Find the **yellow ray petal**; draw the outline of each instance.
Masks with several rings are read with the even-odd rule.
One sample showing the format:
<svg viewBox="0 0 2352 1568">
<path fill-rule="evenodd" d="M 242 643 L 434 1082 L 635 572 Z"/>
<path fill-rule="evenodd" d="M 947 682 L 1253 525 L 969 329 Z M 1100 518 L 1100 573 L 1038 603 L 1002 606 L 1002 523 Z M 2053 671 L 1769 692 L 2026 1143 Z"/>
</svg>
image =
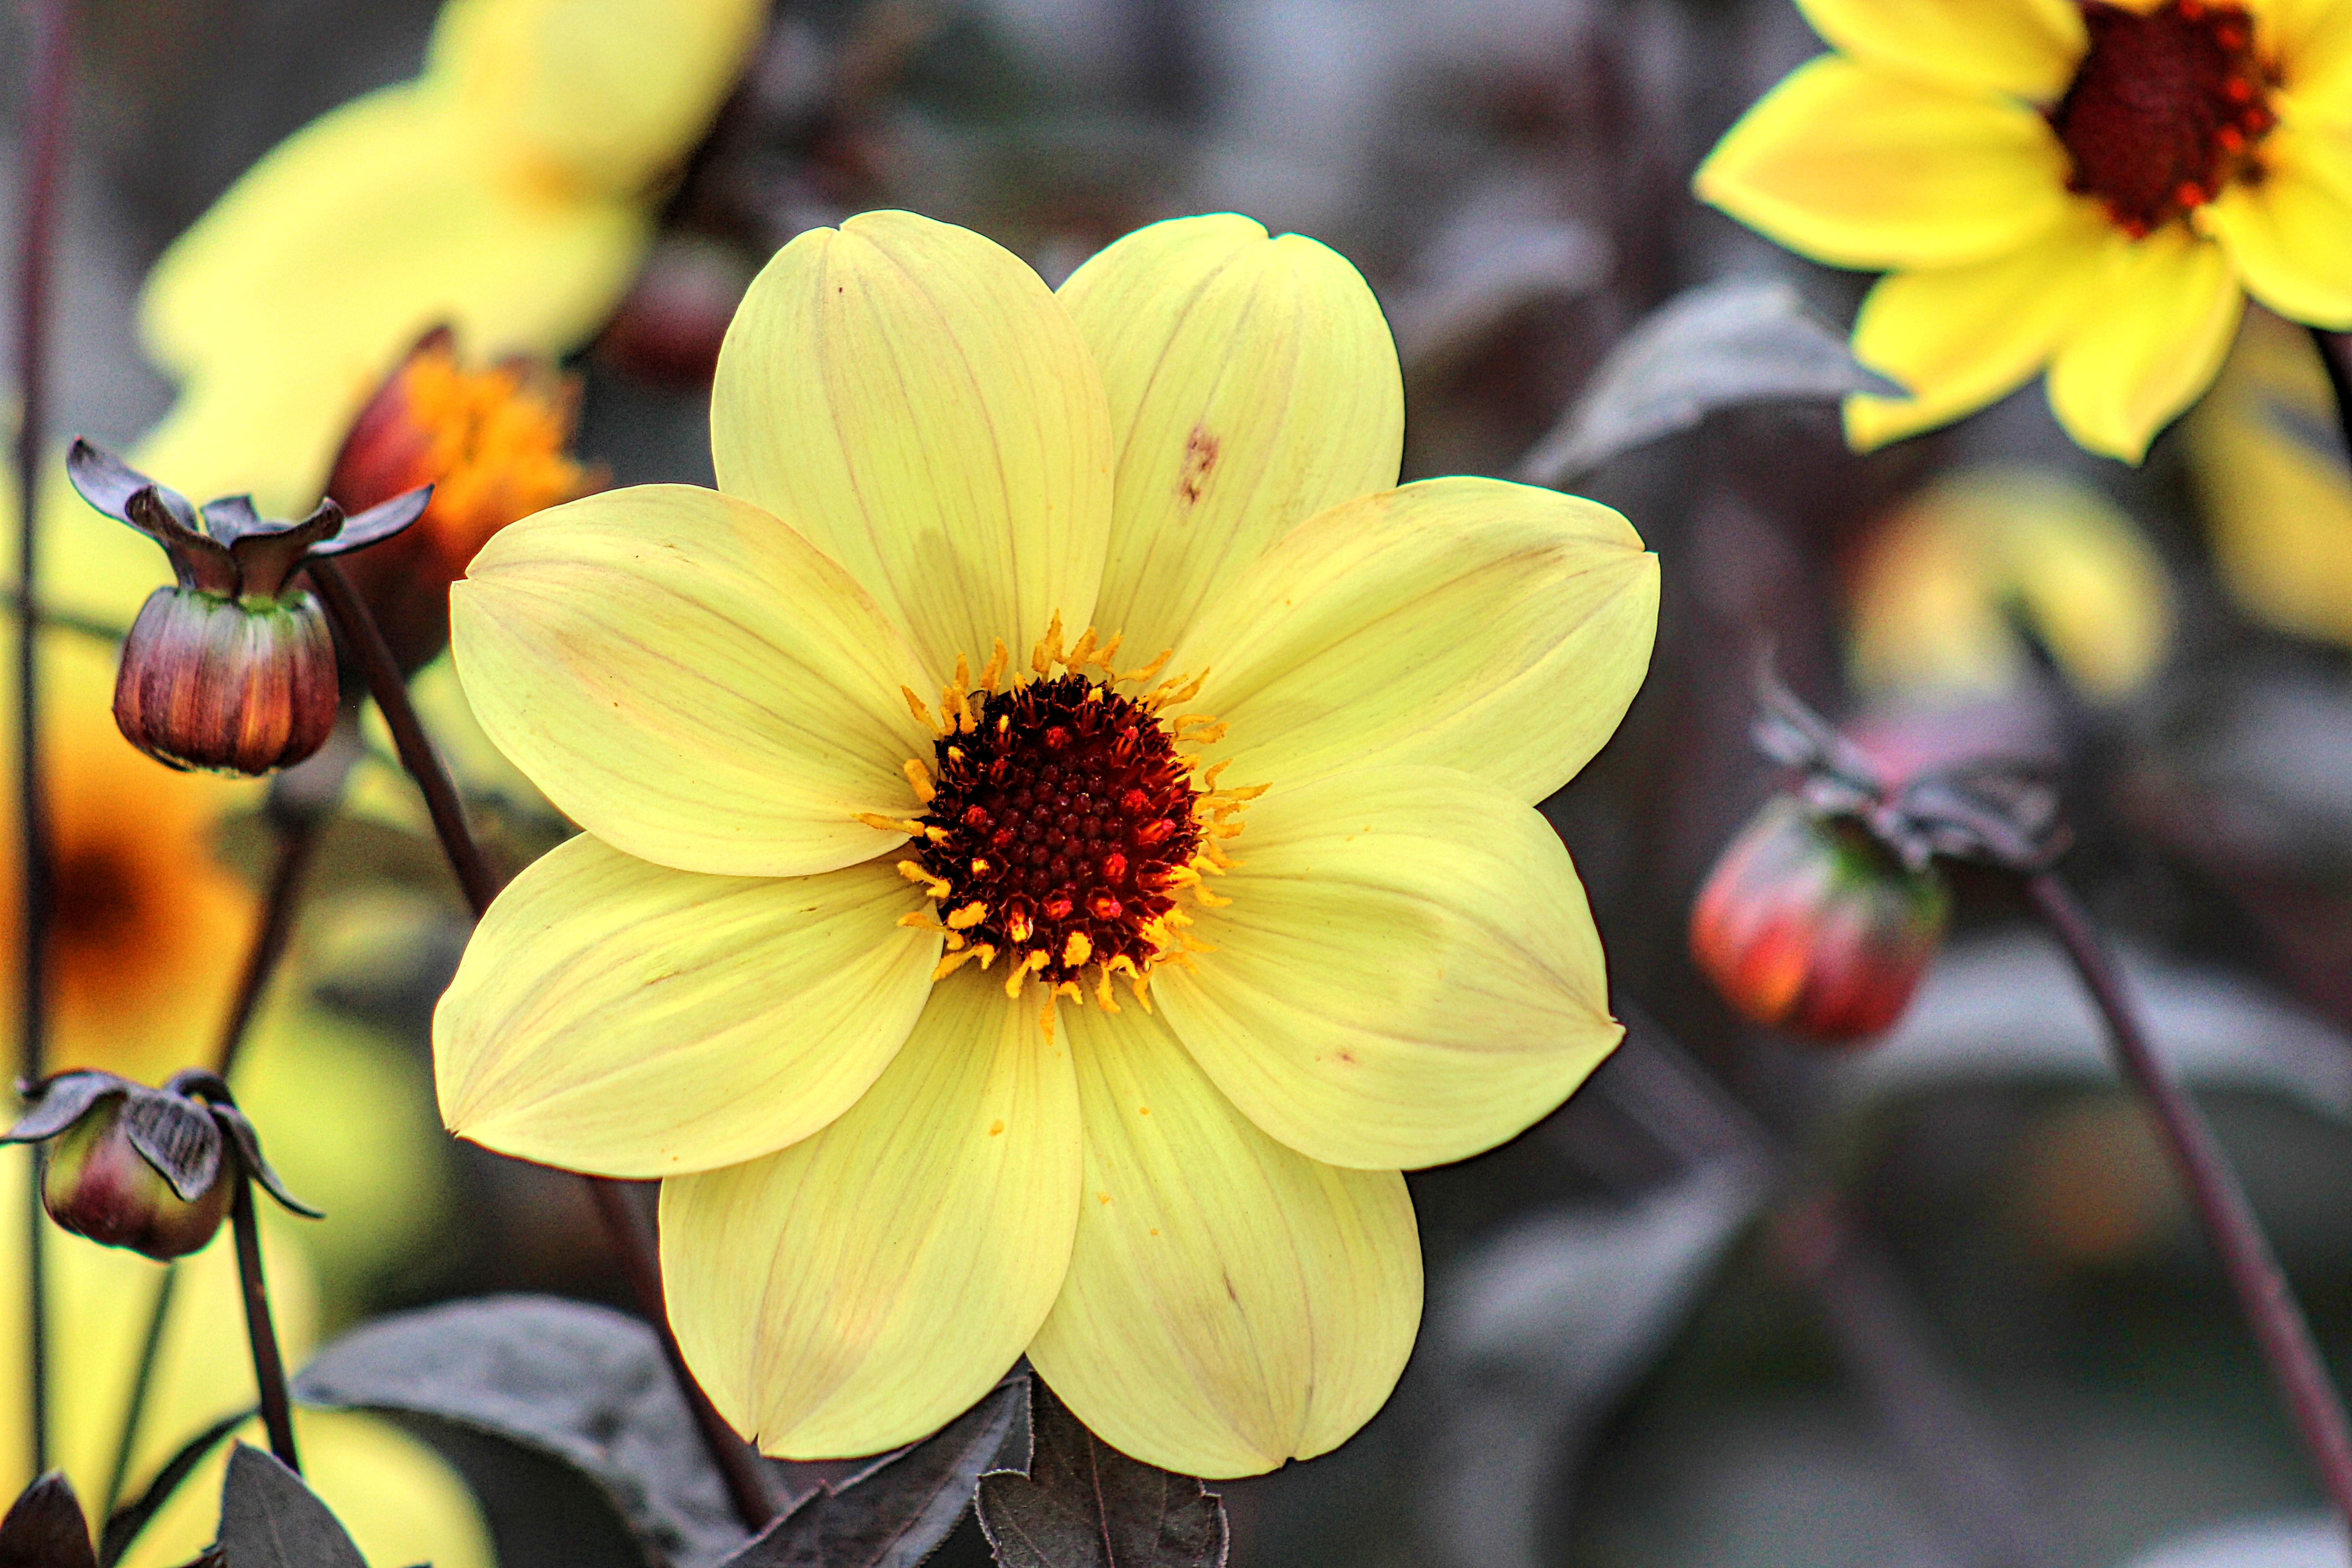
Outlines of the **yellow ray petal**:
<svg viewBox="0 0 2352 1568">
<path fill-rule="evenodd" d="M 405 84 L 366 96 L 320 119 L 276 147 L 168 249 L 151 275 L 141 302 L 141 330 L 152 357 L 186 382 L 180 404 L 132 456 L 149 473 L 198 498 L 250 489 L 266 513 L 300 512 L 315 499 L 352 416 L 422 332 L 446 321 L 477 354 L 563 352 L 578 345 L 610 312 L 633 278 L 648 220 L 626 202 L 556 200 L 509 188 L 480 157 L 461 118 L 428 86 Z"/>
<path fill-rule="evenodd" d="M 1471 772 L 1531 804 L 1567 782 L 1612 733 L 1646 671 L 1657 606 L 1657 564 L 1622 518 L 1603 506 L 1557 492 L 1484 479 L 1451 478 L 1420 482 L 1333 508 L 1299 527 L 1210 601 L 1171 667 L 1211 670 L 1198 705 L 1231 724 L 1230 739 L 1214 752 L 1235 783 L 1296 782 L 1326 770 L 1373 763 L 1437 763 Z"/>
<path fill-rule="evenodd" d="M 2021 103 L 1949 91 L 1828 55 L 1800 68 L 1759 101 L 1714 150 L 1695 177 L 1698 195 L 1790 248 L 1832 265 L 1863 268 L 1950 267 L 1988 260 L 2022 246 L 2060 221 L 2068 207 L 2066 155 L 2043 119 Z"/>
<path fill-rule="evenodd" d="M 1153 976 L 1153 996 L 1208 1076 L 1264 1131 L 1313 1158 L 1360 1169 L 1412 1168 L 1466 1157 L 1512 1136 L 1556 1107 L 1613 1047 L 1622 1030 L 1610 1016 L 1601 946 L 1567 851 L 1541 816 L 1495 787 L 1448 768 L 1381 767 L 1346 772 L 1256 801 L 1236 846 L 1242 865 L 1218 884 L 1232 904 L 1199 912 L 1197 971 L 1164 965 Z"/>
<path fill-rule="evenodd" d="M 724 875 L 792 876 L 833 869 L 879 855 L 900 839 L 852 819 L 856 811 L 898 813 L 908 806 L 903 763 L 930 753 L 934 737 L 909 713 L 899 689 L 925 684 L 918 665 L 870 597 L 802 537 L 751 504 L 689 486 L 647 486 L 600 494 L 534 515 L 495 534 L 452 593 L 452 649 L 468 701 L 489 736 L 563 812 L 619 849 L 678 868 Z"/>
<path fill-rule="evenodd" d="M 1862 451 L 1962 417 L 2011 392 L 2043 368 L 2061 336 L 2077 321 L 2102 273 L 2111 226 L 2085 202 L 2044 238 L 2011 255 L 1973 266 L 1892 275 L 1874 285 L 1856 319 L 1853 349 L 1859 359 L 1912 391 L 1907 400 L 1863 395 L 1847 398 L 1843 415 L 1849 443 Z"/>
<path fill-rule="evenodd" d="M 2336 330 L 2352 327 L 2352 133 L 2336 133 L 2287 123 L 2277 127 L 2262 145 L 2267 176 L 2258 183 L 2233 183 L 2198 214 L 2200 226 L 2221 243 L 2248 292 L 2275 311 L 2299 321 Z"/>
<path fill-rule="evenodd" d="M 1798 0 L 1799 7 L 1822 38 L 1855 59 L 1958 90 L 2002 94 L 2049 102 L 2062 95 L 2089 42 L 2080 11 L 2067 0 Z"/>
<path fill-rule="evenodd" d="M 1037 996 L 1008 1001 L 995 977 L 967 972 L 941 984 L 899 1056 L 849 1112 L 809 1140 L 753 1162 L 664 1184 L 660 1217 L 664 1275 L 677 1334 L 688 1361 L 718 1408 L 767 1454 L 805 1458 L 876 1453 L 926 1435 L 981 1397 L 1027 1346 L 1058 1294 L 1070 1256 L 1081 1182 L 1079 1113 L 1068 1046 L 1042 1030 Z"/>
<path fill-rule="evenodd" d="M 834 1120 L 867 1089 L 905 1040 L 927 998 L 941 938 L 895 922 L 923 900 L 885 859 L 809 878 L 734 879 L 677 871 L 632 858 L 583 834 L 537 861 L 502 892 L 475 933 L 435 1016 L 436 1078 L 443 1116 L 451 1131 L 513 1156 L 620 1177 L 659 1177 L 736 1163 L 801 1140 Z"/>
<path fill-rule="evenodd" d="M 482 157 L 520 161 L 554 185 L 571 190 L 635 193 L 678 163 L 701 135 L 758 37 L 769 8 L 764 0 L 464 0 L 445 7 L 436 29 L 427 68 L 449 83 L 465 112 L 478 121 Z"/>
<path fill-rule="evenodd" d="M 1108 415 L 1095 366 L 1068 314 L 1025 263 L 978 235 L 909 214 L 873 213 L 798 237 L 773 258 L 751 288 L 726 337 L 712 393 L 712 443 L 719 485 L 789 520 L 905 622 L 937 685 L 960 654 L 982 658 L 997 639 L 1025 649 L 1057 612 L 1071 629 L 1089 625 L 1110 514 Z"/>
<path fill-rule="evenodd" d="M 1129 235 L 1080 268 L 1059 291 L 1091 349 L 1109 401 L 1117 460 L 1110 544 L 1095 622 L 1147 656 L 1176 644 L 1217 582 L 1242 569 L 1295 524 L 1325 508 L 1396 484 L 1404 405 L 1396 350 L 1377 302 L 1355 268 L 1324 246 L 1293 234 L 1272 239 L 1251 219 L 1226 215 L 1165 221 Z"/>
<path fill-rule="evenodd" d="M 2074 441 L 2089 449 L 2137 464 L 2155 433 L 2200 396 L 2218 371 L 2242 312 L 2244 296 L 2221 247 L 2175 225 L 2135 244 L 2117 235 L 2110 243 L 2108 262 L 2080 318 L 2056 348 L 2046 384 L 2052 407 Z"/>
<path fill-rule="evenodd" d="M 2292 120 L 2352 132 L 2352 8 L 2336 0 L 2258 0 L 2253 4 L 2263 56 L 2275 64 L 2282 76 L 2281 93 Z"/>
<path fill-rule="evenodd" d="M 1171 1471 L 1213 1478 L 1255 1474 L 1337 1447 L 1381 1406 L 1404 1366 L 1421 1314 L 1422 1261 L 1411 1201 L 1397 1172 L 1342 1170 L 1308 1159 L 1262 1133 L 1210 1083 L 1161 1020 L 1132 1007 L 1116 1016 L 1078 1008 L 1065 1015 L 1076 1060 L 1087 1147 L 1085 1187 L 1068 1280 L 1029 1353 L 1037 1371 L 1090 1429 L 1126 1453 Z"/>
<path fill-rule="evenodd" d="M 296 1438 L 305 1481 L 334 1512 L 367 1562 L 380 1564 L 429 1563 L 435 1568 L 493 1568 L 498 1557 L 485 1520 L 467 1483 L 431 1447 L 382 1420 L 355 1413 L 296 1408 Z M 198 1556 L 217 1533 L 222 1485 L 231 1449 L 226 1442 L 191 1474 L 121 1560 L 121 1568 L 177 1568 Z M 233 1433 L 233 1439 L 261 1448 L 267 1442 L 257 1419 Z"/>
</svg>

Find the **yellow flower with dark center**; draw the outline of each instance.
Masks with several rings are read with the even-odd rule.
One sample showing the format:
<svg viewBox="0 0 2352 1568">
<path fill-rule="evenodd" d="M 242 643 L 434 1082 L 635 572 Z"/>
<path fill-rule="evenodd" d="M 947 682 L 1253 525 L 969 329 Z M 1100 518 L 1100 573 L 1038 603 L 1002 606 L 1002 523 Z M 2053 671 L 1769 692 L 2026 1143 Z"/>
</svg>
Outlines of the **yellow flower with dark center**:
<svg viewBox="0 0 2352 1568">
<path fill-rule="evenodd" d="M 885 1450 L 952 1418 L 1024 1353 L 1090 1426 L 1135 1456 L 1195 1475 L 1244 1475 L 1336 1447 L 1386 1399 L 1419 1321 L 1420 1249 L 1400 1168 L 1458 1159 L 1507 1139 L 1556 1106 L 1614 1045 L 1601 947 L 1567 853 L 1534 807 L 1609 738 L 1645 670 L 1655 616 L 1656 565 L 1616 513 L 1559 493 L 1466 477 L 1396 487 L 1403 407 L 1394 344 L 1363 280 L 1328 249 L 1231 216 L 1161 223 L 1110 247 L 1054 294 L 1017 258 L 964 230 L 887 212 L 798 237 L 761 274 L 730 331 L 712 395 L 717 490 L 646 486 L 580 500 L 503 530 L 453 594 L 457 666 L 486 731 L 585 832 L 526 870 L 483 921 L 436 1020 L 443 1115 L 461 1133 L 517 1155 L 620 1176 L 660 1178 L 667 1297 L 688 1359 L 719 1408 L 769 1453 L 805 1458 Z"/>
<path fill-rule="evenodd" d="M 2352 328 L 2352 0 L 1798 0 L 1808 19 L 1836 51 L 1801 67 L 1748 111 L 1697 173 L 1699 195 L 1784 245 L 1832 265 L 1888 271 L 1865 300 L 1853 332 L 1856 356 L 1908 388 L 1909 399 L 1856 395 L 1845 405 L 1848 437 L 1863 449 L 1952 420 L 2002 396 L 2046 368 L 2051 407 L 2075 441 L 2095 451 L 2137 462 L 2154 434 L 2203 392 L 2226 353 L 2247 294 L 2296 321 Z"/>
</svg>

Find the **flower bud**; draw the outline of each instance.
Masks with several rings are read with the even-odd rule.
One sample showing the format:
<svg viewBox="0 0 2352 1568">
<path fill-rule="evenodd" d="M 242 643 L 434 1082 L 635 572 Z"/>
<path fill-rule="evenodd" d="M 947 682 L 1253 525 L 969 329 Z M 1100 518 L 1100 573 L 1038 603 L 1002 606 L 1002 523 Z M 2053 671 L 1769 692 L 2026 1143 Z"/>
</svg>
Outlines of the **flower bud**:
<svg viewBox="0 0 2352 1568">
<path fill-rule="evenodd" d="M 335 721 L 340 692 L 333 644 L 320 606 L 307 590 L 259 603 L 222 598 L 196 590 L 165 586 L 150 595 L 125 640 L 113 703 L 121 731 L 142 752 L 173 767 L 259 775 L 306 759 L 324 742 Z"/>
<path fill-rule="evenodd" d="M 333 728 L 339 693 L 332 641 L 318 602 L 291 580 L 313 556 L 336 554 L 397 535 L 424 511 L 431 492 L 415 489 L 352 517 L 329 500 L 299 522 L 260 519 L 247 496 L 222 497 L 200 508 L 79 438 L 67 459 L 71 482 L 91 505 L 144 532 L 165 550 L 178 583 L 150 595 L 125 641 L 113 706 L 119 726 L 135 747 L 170 766 L 259 775 L 299 762 L 318 750 Z"/>
<path fill-rule="evenodd" d="M 1691 949 L 1698 965 L 1736 1009 L 1757 1022 L 1829 1042 L 1852 1041 L 1883 1032 L 1901 1016 L 1942 938 L 1948 913 L 1948 889 L 1933 865 L 1912 870 L 1854 818 L 1821 812 L 1785 795 L 1769 801 L 1720 857 L 1696 898 L 1690 928 Z"/>
<path fill-rule="evenodd" d="M 546 366 L 511 359 L 478 373 L 460 365 L 453 334 L 444 327 L 423 339 L 363 408 L 348 434 L 329 479 L 328 494 L 354 512 L 425 485 L 433 487 L 432 500 L 417 524 L 398 538 L 349 558 L 343 570 L 373 615 L 404 674 L 422 668 L 447 645 L 448 591 L 488 538 L 509 521 L 596 489 L 603 480 L 566 455 L 575 416 L 576 387 Z"/>
<path fill-rule="evenodd" d="M 123 1121 L 124 1098 L 111 1095 L 93 1106 L 48 1146 L 41 1194 L 47 1212 L 60 1227 L 102 1245 L 124 1247 L 161 1262 L 186 1255 L 206 1245 L 227 1215 L 234 1197 L 234 1183 L 216 1179 L 193 1201 L 183 1199 L 169 1179 L 134 1148 Z"/>
</svg>

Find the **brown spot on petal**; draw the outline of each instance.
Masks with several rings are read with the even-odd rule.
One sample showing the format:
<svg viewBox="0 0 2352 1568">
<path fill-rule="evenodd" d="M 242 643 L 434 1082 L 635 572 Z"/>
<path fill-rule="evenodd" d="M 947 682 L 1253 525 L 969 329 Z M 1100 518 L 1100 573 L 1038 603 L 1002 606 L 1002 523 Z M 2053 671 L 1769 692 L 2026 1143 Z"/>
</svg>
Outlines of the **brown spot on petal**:
<svg viewBox="0 0 2352 1568">
<path fill-rule="evenodd" d="M 1187 505 L 1195 504 L 1201 500 L 1222 450 L 1221 439 L 1208 432 L 1204 426 L 1196 425 L 1189 435 L 1178 484 L 1178 495 Z"/>
</svg>

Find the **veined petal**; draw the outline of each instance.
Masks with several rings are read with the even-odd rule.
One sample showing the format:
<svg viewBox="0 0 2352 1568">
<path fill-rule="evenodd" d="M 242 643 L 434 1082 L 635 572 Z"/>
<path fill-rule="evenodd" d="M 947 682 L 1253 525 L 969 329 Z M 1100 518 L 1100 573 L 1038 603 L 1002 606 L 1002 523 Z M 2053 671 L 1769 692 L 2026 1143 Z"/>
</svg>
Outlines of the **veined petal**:
<svg viewBox="0 0 2352 1568">
<path fill-rule="evenodd" d="M 1076 1247 L 1062 1295 L 1029 1352 L 1034 1366 L 1088 1427 L 1124 1452 L 1166 1469 L 1215 1479 L 1258 1473 L 1337 1447 L 1375 1414 L 1391 1393 L 1411 1351 L 1422 1307 L 1421 1254 L 1411 1201 L 1398 1172 L 1343 1170 L 1314 1161 L 1265 1136 L 1203 1076 L 1163 1020 L 1131 1007 L 1115 1016 L 1091 1007 L 1066 1009 L 1085 1126 L 1086 1173 Z"/>
<path fill-rule="evenodd" d="M 1404 400 L 1396 348 L 1375 299 L 1352 265 L 1322 245 L 1295 234 L 1270 239 L 1258 223 L 1224 215 L 1163 221 L 1119 239 L 1078 269 L 1059 290 L 1100 369 L 1110 411 L 1116 458 L 1110 542 L 1094 623 L 1146 658 L 1174 645 L 1219 580 L 1244 567 L 1295 524 L 1331 505 L 1396 485 L 1402 446 Z"/>
<path fill-rule="evenodd" d="M 1209 602 L 1170 668 L 1210 672 L 1196 706 L 1230 724 L 1230 738 L 1207 754 L 1229 762 L 1234 783 L 1297 782 L 1329 770 L 1374 763 L 1438 763 L 1475 774 L 1531 804 L 1565 784 L 1612 735 L 1646 672 L 1658 603 L 1657 563 L 1622 517 L 1603 506 L 1558 492 L 1485 479 L 1450 478 L 1420 482 L 1334 507 L 1294 531 Z"/>
<path fill-rule="evenodd" d="M 882 854 L 904 837 L 856 822 L 856 812 L 902 814 L 912 806 L 904 762 L 930 755 L 935 738 L 910 712 L 900 688 L 922 685 L 919 664 L 870 596 L 805 540 L 756 506 L 695 487 L 661 485 L 606 492 L 541 512 L 496 533 L 452 592 L 452 649 L 470 705 L 492 739 L 563 812 L 619 849 L 667 866 L 723 875 L 795 876 L 833 869 Z"/>
<path fill-rule="evenodd" d="M 2027 105 L 1944 89 L 1832 55 L 1801 67 L 1751 108 L 1703 163 L 1694 182 L 1699 196 L 1791 249 L 1839 267 L 1898 268 L 1961 266 L 2010 253 L 2063 219 L 2068 206 L 2066 155 L 2047 124 Z"/>
<path fill-rule="evenodd" d="M 909 214 L 884 211 L 799 236 L 773 258 L 751 287 L 726 336 L 712 392 L 712 446 L 719 489 L 774 510 L 841 563 L 908 627 L 937 685 L 964 654 L 978 669 L 1000 637 L 1019 658 L 1058 613 L 1073 636 L 1090 622 L 1109 521 L 1111 439 L 1099 376 L 1069 314 L 1026 264 L 980 235 Z"/>
<path fill-rule="evenodd" d="M 2040 102 L 2061 97 L 2089 43 L 2080 11 L 2067 0 L 1798 0 L 1799 7 L 1822 38 L 1855 59 L 1958 90 L 2001 94 Z"/>
<path fill-rule="evenodd" d="M 738 1163 L 802 1140 L 835 1120 L 868 1089 L 906 1039 L 929 996 L 941 937 L 897 923 L 924 900 L 886 859 L 806 878 L 722 878 L 674 870 L 627 856 L 584 833 L 540 858 L 503 890 L 476 931 L 434 1018 L 436 1079 L 444 1120 L 456 1133 L 517 1157 L 618 1177 L 667 1176 Z"/>
<path fill-rule="evenodd" d="M 719 1411 L 772 1456 L 809 1458 L 876 1453 L 929 1434 L 982 1396 L 1026 1348 L 1058 1295 L 1070 1257 L 1082 1178 L 1079 1109 L 1068 1047 L 1044 1030 L 1035 999 L 1010 1001 L 992 977 L 968 972 L 940 983 L 900 1055 L 850 1111 L 814 1137 L 761 1160 L 665 1183 L 659 1214 L 664 1275 L 680 1345 Z"/>
<path fill-rule="evenodd" d="M 2007 395 L 2039 373 L 2067 330 L 2079 319 L 2104 269 L 2112 226 L 2084 202 L 2050 234 L 2009 256 L 1971 266 L 1890 275 L 1873 287 L 1857 318 L 1853 342 L 1857 358 L 1911 390 L 1907 400 L 1864 395 L 1847 398 L 1843 413 L 1849 442 L 1862 451 L 1955 420 Z"/>
<path fill-rule="evenodd" d="M 2200 228 L 2220 241 L 2247 290 L 2270 309 L 2298 321 L 2338 331 L 2352 326 L 2352 132 L 2340 133 L 2286 123 L 2276 127 L 2262 144 L 2266 174 L 2259 183 L 2233 182 L 2197 214 Z"/>
<path fill-rule="evenodd" d="M 2051 406 L 2070 435 L 2084 447 L 2137 464 L 2155 433 L 2201 395 L 2218 370 L 2242 313 L 2244 296 L 2222 247 L 2174 225 L 2136 243 L 2116 235 L 2100 284 L 2085 302 L 2084 312 L 2055 350 L 2047 382 Z"/>
<path fill-rule="evenodd" d="M 321 118 L 277 146 L 163 255 L 141 295 L 141 333 L 156 363 L 184 380 L 181 402 L 131 457 L 147 471 L 196 497 L 251 491 L 267 515 L 299 515 L 314 502 L 352 416 L 423 331 L 446 321 L 474 354 L 562 353 L 581 344 L 611 312 L 634 277 L 647 233 L 647 217 L 632 204 L 610 199 L 556 200 L 511 188 L 487 165 L 446 96 L 414 83 L 373 92 Z"/>
<path fill-rule="evenodd" d="M 1313 1159 L 1361 1169 L 1412 1168 L 1463 1158 L 1509 1138 L 1556 1107 L 1615 1046 L 1622 1028 L 1609 1016 L 1602 948 L 1568 853 L 1543 817 L 1511 795 L 1460 772 L 1437 767 L 1375 767 L 1338 773 L 1254 802 L 1236 846 L 1240 865 L 1217 885 L 1231 905 L 1199 911 L 1193 930 L 1208 947 L 1192 970 L 1163 964 L 1152 977 L 1152 996 L 1207 1075 L 1261 1129 Z"/>
</svg>

